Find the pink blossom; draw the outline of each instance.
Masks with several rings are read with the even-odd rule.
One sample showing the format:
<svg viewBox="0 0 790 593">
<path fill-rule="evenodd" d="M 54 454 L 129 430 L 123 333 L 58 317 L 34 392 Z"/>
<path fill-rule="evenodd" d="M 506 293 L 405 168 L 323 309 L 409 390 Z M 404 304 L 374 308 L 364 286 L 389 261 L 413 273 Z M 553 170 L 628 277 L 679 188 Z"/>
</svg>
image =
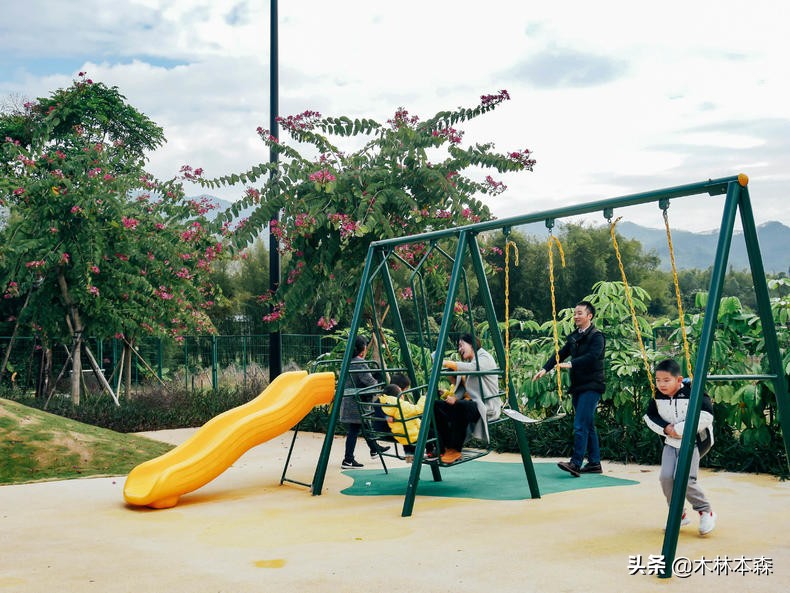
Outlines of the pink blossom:
<svg viewBox="0 0 790 593">
<path fill-rule="evenodd" d="M 89 271 L 94 274 L 99 274 L 100 272 L 100 270 L 98 266 L 94 265 L 90 265 L 89 267 Z"/>
<path fill-rule="evenodd" d="M 83 212 L 83 210 L 80 206 L 76 205 L 73 205 L 70 211 L 73 214 L 78 214 Z"/>
<path fill-rule="evenodd" d="M 88 291 L 91 295 L 98 296 L 100 291 L 99 292 L 99 288 L 95 286 L 90 286 L 88 289 Z"/>
<path fill-rule="evenodd" d="M 122 215 L 122 224 L 126 229 L 135 230 L 139 224 L 139 220 L 132 218 L 127 217 Z"/>
<path fill-rule="evenodd" d="M 12 191 L 13 195 L 18 196 L 22 195 L 26 192 L 25 188 L 21 188 L 21 187 L 14 190 Z"/>
<path fill-rule="evenodd" d="M 321 184 L 325 184 L 336 180 L 335 176 L 327 170 L 319 170 L 319 171 L 312 173 L 309 177 L 310 180 Z"/>
<path fill-rule="evenodd" d="M 69 254 L 65 252 L 61 254 L 60 259 L 60 263 L 64 264 L 68 264 L 70 260 L 70 256 Z"/>
<path fill-rule="evenodd" d="M 283 128 L 292 131 L 310 130 L 314 128 L 321 116 L 322 115 L 318 112 L 307 110 L 297 115 L 290 115 L 285 118 L 277 117 L 276 120 Z"/>
<path fill-rule="evenodd" d="M 168 292 L 166 286 L 160 286 L 158 289 L 154 290 L 154 294 L 163 300 L 172 300 L 174 295 Z"/>
<path fill-rule="evenodd" d="M 101 173 L 102 172 L 101 168 L 92 168 L 87 173 L 89 178 L 91 178 L 95 177 Z"/>
<path fill-rule="evenodd" d="M 325 330 L 330 330 L 337 325 L 337 321 L 333 318 L 326 318 L 323 316 L 318 320 L 317 325 Z"/>
<path fill-rule="evenodd" d="M 112 181 L 114 178 L 114 176 L 108 173 L 103 176 L 103 180 L 106 181 Z"/>
<path fill-rule="evenodd" d="M 34 260 L 26 262 L 25 266 L 28 268 L 32 268 L 32 269 L 44 267 L 46 263 L 45 260 L 41 259 L 43 260 Z"/>
<path fill-rule="evenodd" d="M 409 116 L 409 112 L 401 106 L 396 111 L 392 119 L 387 120 L 387 122 L 391 127 L 394 130 L 404 126 L 413 128 L 419 121 L 419 116 Z"/>
<path fill-rule="evenodd" d="M 492 107 L 506 100 L 510 100 L 510 96 L 507 90 L 501 90 L 499 93 L 494 95 L 490 94 L 481 96 L 481 106 L 486 107 Z"/>
<path fill-rule="evenodd" d="M 400 297 L 405 300 L 406 299 L 411 299 L 413 296 L 413 292 L 411 287 L 404 287 L 400 292 Z"/>
<path fill-rule="evenodd" d="M 522 165 L 526 170 L 532 171 L 533 167 L 537 161 L 531 158 L 533 152 L 528 149 L 524 149 L 523 151 L 515 151 L 508 154 L 509 158 L 514 161 Z"/>
</svg>

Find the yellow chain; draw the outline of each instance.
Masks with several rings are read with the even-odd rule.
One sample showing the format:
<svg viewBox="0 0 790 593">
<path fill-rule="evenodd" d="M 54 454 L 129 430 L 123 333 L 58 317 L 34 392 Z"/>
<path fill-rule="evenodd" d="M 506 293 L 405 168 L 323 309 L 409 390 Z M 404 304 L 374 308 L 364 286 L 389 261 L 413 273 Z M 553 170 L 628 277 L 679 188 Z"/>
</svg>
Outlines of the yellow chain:
<svg viewBox="0 0 790 593">
<path fill-rule="evenodd" d="M 610 221 L 610 233 L 615 251 L 624 286 L 626 297 L 628 302 L 635 331 L 640 348 L 644 364 L 651 390 L 652 396 L 655 397 L 655 387 L 652 374 L 645 347 L 642 339 L 641 332 L 636 316 L 636 312 L 631 295 L 631 290 L 628 284 L 618 244 L 615 233 L 615 226 L 622 219 L 619 217 L 613 222 Z"/>
<path fill-rule="evenodd" d="M 555 352 L 555 373 L 557 380 L 558 400 L 562 402 L 562 382 L 559 364 L 560 364 L 558 327 L 557 320 L 555 289 L 553 245 L 556 244 L 560 255 L 562 267 L 565 267 L 565 260 L 564 253 L 560 240 L 549 232 L 548 247 L 550 289 L 552 308 L 552 314 L 553 336 Z"/>
<path fill-rule="evenodd" d="M 505 388 L 508 393 L 510 384 L 509 379 L 510 362 L 509 339 L 509 297 L 510 293 L 509 288 L 510 248 L 512 246 L 514 253 L 514 265 L 519 266 L 518 257 L 519 255 L 517 245 L 512 241 L 506 241 L 505 248 L 505 360 L 506 364 L 505 375 Z"/>
<path fill-rule="evenodd" d="M 691 380 L 693 377 L 690 351 L 687 336 L 679 282 L 675 260 L 674 250 L 668 218 L 668 214 L 665 208 L 663 213 L 671 264 L 674 285 L 684 350 L 687 366 L 687 375 Z"/>
</svg>

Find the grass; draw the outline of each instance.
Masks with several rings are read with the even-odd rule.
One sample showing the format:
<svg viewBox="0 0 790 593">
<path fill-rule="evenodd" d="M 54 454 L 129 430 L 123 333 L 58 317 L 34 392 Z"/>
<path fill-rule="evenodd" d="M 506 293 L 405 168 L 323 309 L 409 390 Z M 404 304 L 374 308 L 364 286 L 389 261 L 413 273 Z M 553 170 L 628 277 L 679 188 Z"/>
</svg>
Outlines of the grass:
<svg viewBox="0 0 790 593">
<path fill-rule="evenodd" d="M 80 477 L 125 475 L 139 463 L 160 455 L 171 449 L 171 445 L 131 434 L 124 434 L 82 423 L 36 409 L 5 399 L 0 398 L 0 485 L 16 484 L 39 481 L 67 479 Z"/>
</svg>

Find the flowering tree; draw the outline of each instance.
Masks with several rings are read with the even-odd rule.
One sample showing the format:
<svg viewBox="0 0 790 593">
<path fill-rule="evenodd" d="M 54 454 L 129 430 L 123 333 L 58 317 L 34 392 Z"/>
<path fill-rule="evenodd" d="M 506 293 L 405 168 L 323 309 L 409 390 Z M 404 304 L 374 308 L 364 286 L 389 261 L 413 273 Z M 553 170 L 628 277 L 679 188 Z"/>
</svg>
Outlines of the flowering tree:
<svg viewBox="0 0 790 593">
<path fill-rule="evenodd" d="M 259 165 L 244 173 L 201 181 L 206 187 L 245 184 L 244 197 L 218 218 L 220 222 L 228 221 L 246 207 L 258 205 L 235 236 L 237 246 L 247 245 L 267 226 L 278 240 L 284 259 L 284 280 L 276 294 L 260 295 L 271 307 L 264 320 L 279 323 L 284 317 L 309 319 L 311 326 L 329 330 L 348 316 L 369 242 L 490 219 L 490 211 L 476 196 L 482 194 L 497 195 L 507 188 L 489 174 L 473 180 L 472 171 L 531 171 L 535 162 L 529 150 L 521 149 L 506 153 L 496 152 L 492 143 L 463 145 L 463 131 L 454 127 L 491 111 L 510 97 L 504 90 L 492 95 L 484 95 L 477 106 L 438 113 L 424 122 L 401 107 L 384 125 L 371 120 L 325 117 L 313 111 L 278 119 L 281 127 L 297 142 L 310 146 L 311 158 L 260 127 L 257 132 L 270 150 L 278 152 L 279 162 Z M 341 138 L 360 136 L 365 140 L 361 148 L 345 153 L 331 139 L 332 135 Z M 250 185 L 268 173 L 267 181 L 259 189 Z M 404 253 L 404 258 L 415 257 L 417 253 Z"/>
<path fill-rule="evenodd" d="M 78 403 L 82 336 L 121 337 L 130 348 L 139 334 L 178 336 L 187 331 L 210 332 L 213 328 L 205 312 L 214 298 L 210 284 L 203 282 L 212 261 L 226 252 L 203 216 L 210 207 L 207 203 L 184 200 L 180 179 L 159 183 L 144 171 L 144 152 L 163 143 L 162 129 L 127 104 L 119 91 L 81 76 L 71 87 L 54 92 L 52 97 L 25 104 L 23 111 L 0 116 L 1 147 L 0 170 L 0 199 L 9 212 L 0 252 L 5 300 L 20 299 L 12 321 L 39 334 L 45 344 L 72 343 L 72 398 Z"/>
</svg>

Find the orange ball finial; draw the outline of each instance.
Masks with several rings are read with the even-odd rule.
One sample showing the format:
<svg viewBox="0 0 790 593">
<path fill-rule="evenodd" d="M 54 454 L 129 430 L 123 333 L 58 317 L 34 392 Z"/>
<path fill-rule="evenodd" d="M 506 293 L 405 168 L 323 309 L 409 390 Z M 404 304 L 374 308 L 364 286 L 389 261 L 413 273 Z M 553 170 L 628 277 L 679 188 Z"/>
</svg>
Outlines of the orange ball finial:
<svg viewBox="0 0 790 593">
<path fill-rule="evenodd" d="M 749 179 L 747 175 L 742 173 L 738 175 L 738 180 L 739 184 L 743 187 L 747 187 Z"/>
</svg>

